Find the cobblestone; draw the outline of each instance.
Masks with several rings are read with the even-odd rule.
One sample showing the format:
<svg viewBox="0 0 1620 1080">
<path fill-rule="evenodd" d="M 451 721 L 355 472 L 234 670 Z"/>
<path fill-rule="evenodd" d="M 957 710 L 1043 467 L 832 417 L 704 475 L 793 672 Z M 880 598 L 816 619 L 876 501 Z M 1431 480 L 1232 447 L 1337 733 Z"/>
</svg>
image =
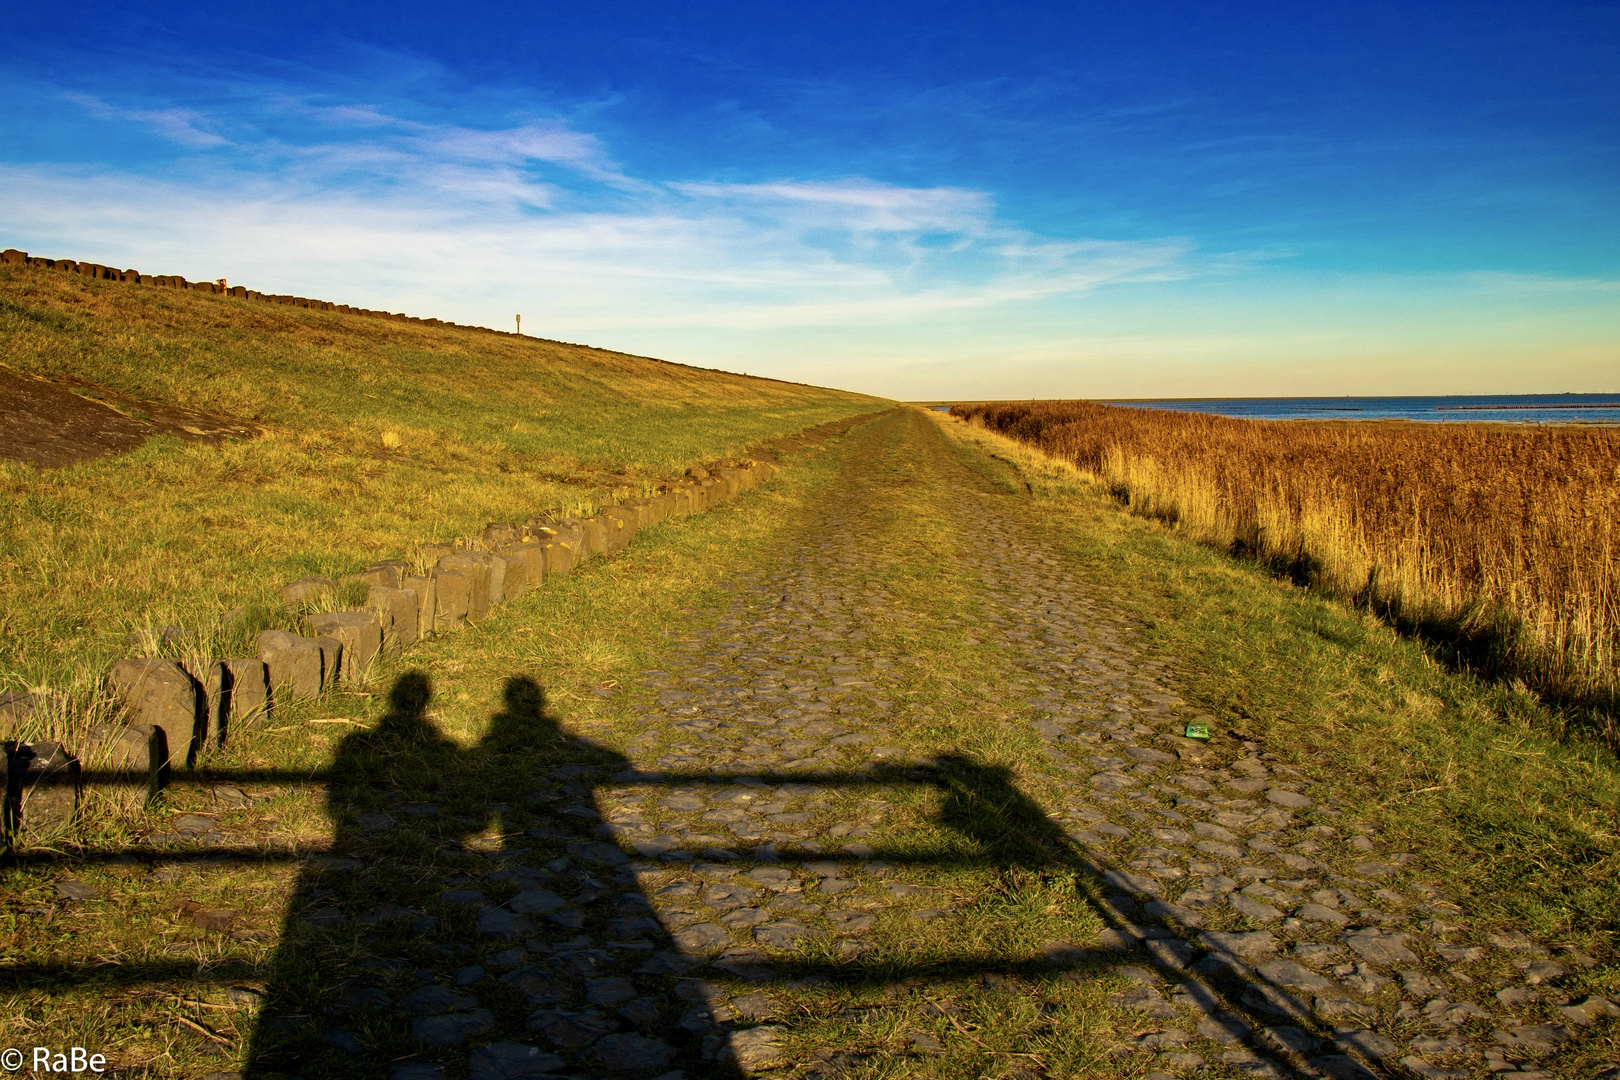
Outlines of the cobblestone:
<svg viewBox="0 0 1620 1080">
<path fill-rule="evenodd" d="M 1154 1077 L 1213 1067 L 1227 1075 L 1367 1077 L 1400 1069 L 1434 1080 L 1491 1070 L 1528 1080 L 1572 1030 L 1620 1015 L 1608 997 L 1568 998 L 1557 987 L 1589 958 L 1559 954 L 1519 931 L 1477 930 L 1427 882 L 1421 856 L 1385 849 L 1376 825 L 1345 823 L 1334 775 L 1285 764 L 1260 744 L 1183 738 L 1200 711 L 1184 697 L 1173 662 L 1151 657 L 1104 584 L 1051 548 L 1006 497 L 986 492 L 918 426 L 913 466 L 956 495 L 965 529 L 950 570 L 970 590 L 974 617 L 929 628 L 969 643 L 971 666 L 927 671 L 893 645 L 895 628 L 922 618 L 881 571 L 899 558 L 872 515 L 887 497 L 860 460 L 847 462 L 845 487 L 811 510 L 768 566 L 731 577 L 718 611 L 696 609 L 650 668 L 614 690 L 642 726 L 616 755 L 577 738 L 578 760 L 536 772 L 529 790 L 490 792 L 482 819 L 444 792 L 413 791 L 355 812 L 344 862 L 308 873 L 299 925 L 313 935 L 365 934 L 368 959 L 330 971 L 333 994 L 277 1021 L 312 1026 L 359 1059 L 358 1016 L 393 1024 L 432 1060 L 391 1067 L 399 1075 L 619 1075 L 730 1062 L 747 1073 L 777 1066 L 796 1023 L 774 995 L 834 986 L 841 963 L 856 965 L 889 919 L 919 934 L 950 923 L 972 899 L 945 888 L 904 842 L 918 825 L 903 792 L 991 783 L 952 746 L 921 745 L 915 733 L 968 713 L 1037 748 L 1033 783 L 997 781 L 1032 808 L 1049 838 L 1040 859 L 1075 870 L 1104 928 L 1094 939 L 1046 942 L 1036 960 L 1069 977 L 1124 982 L 1108 999 L 1137 1030 L 1123 1049 Z M 333 881 L 359 892 L 367 875 L 423 857 L 412 842 L 437 853 L 432 886 L 352 904 Z M 463 821 L 503 819 L 504 850 L 477 849 Z M 867 1051 L 822 1048 L 807 1076 L 855 1066 Z M 954 1043 L 907 1029 L 900 1040 L 918 1054 L 950 1055 Z M 1509 985 L 1497 979 L 1497 958 L 1519 958 Z M 215 828 L 202 817 L 175 823 L 178 833 Z M 1020 856 L 988 849 L 985 858 L 1017 866 Z M 806 956 L 839 956 L 815 972 Z"/>
</svg>

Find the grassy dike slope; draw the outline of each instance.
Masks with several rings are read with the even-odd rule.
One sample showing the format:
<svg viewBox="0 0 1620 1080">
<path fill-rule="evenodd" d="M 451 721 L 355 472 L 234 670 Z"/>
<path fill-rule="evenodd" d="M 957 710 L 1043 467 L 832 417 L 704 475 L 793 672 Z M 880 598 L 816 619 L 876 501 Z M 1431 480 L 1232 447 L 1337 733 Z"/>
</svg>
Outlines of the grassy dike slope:
<svg viewBox="0 0 1620 1080">
<path fill-rule="evenodd" d="M 488 523 L 561 507 L 579 511 L 701 461 L 736 455 L 761 439 L 872 409 L 875 400 L 855 394 L 699 369 L 557 342 L 408 324 L 10 267 L 0 273 L 0 355 L 14 369 L 45 377 L 88 381 L 131 396 L 260 422 L 270 429 L 262 439 L 211 448 L 156 438 L 134 453 L 54 471 L 0 461 L 0 689 L 68 681 L 101 669 L 133 627 L 195 624 L 219 610 L 269 599 L 282 582 L 308 574 L 342 573 L 379 558 L 407 554 L 416 542 L 466 534 Z"/>
</svg>

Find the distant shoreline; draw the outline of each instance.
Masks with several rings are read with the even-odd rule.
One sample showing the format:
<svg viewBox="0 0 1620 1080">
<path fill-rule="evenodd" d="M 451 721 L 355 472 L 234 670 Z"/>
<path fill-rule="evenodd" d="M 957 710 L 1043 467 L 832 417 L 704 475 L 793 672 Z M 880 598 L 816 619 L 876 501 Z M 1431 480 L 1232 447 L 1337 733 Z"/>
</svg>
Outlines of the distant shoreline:
<svg viewBox="0 0 1620 1080">
<path fill-rule="evenodd" d="M 1545 404 L 1503 404 L 1434 406 L 1435 411 L 1498 410 L 1511 410 L 1515 409 L 1536 410 L 1565 409 L 1620 409 L 1620 401 L 1597 403 Z"/>
</svg>

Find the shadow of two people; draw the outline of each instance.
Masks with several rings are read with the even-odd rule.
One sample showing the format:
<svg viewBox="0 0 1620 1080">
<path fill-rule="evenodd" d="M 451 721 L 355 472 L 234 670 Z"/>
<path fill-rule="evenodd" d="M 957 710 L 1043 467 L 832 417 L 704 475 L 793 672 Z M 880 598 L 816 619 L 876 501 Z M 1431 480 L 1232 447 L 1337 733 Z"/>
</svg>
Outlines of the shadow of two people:
<svg viewBox="0 0 1620 1080">
<path fill-rule="evenodd" d="M 548 711 L 544 690 L 530 677 L 510 677 L 503 686 L 503 705 L 477 744 L 465 748 L 439 730 L 431 718 L 432 685 L 421 672 L 408 672 L 390 690 L 390 709 L 375 727 L 345 737 L 329 770 L 328 807 L 336 831 L 331 851 L 300 878 L 268 977 L 267 998 L 248 1053 L 248 1076 L 435 1076 L 436 1061 L 459 1071 L 468 1044 L 477 1045 L 468 1064 L 479 1080 L 521 1075 L 526 1055 L 549 1068 L 566 1066 L 551 1050 L 571 1052 L 571 1068 L 617 1075 L 648 1074 L 675 1063 L 716 1075 L 741 1075 L 711 1060 L 715 1048 L 672 992 L 676 982 L 704 960 L 681 950 L 671 929 L 659 923 L 628 855 L 592 835 L 597 814 L 588 806 L 607 775 L 618 785 L 729 786 L 741 773 L 638 771 L 624 756 L 565 734 Z M 923 765 L 769 775 L 755 779 L 836 789 L 922 785 L 938 792 L 936 819 L 950 839 L 923 850 L 897 843 L 863 857 L 900 865 L 1032 871 L 1099 869 L 1018 785 L 1011 770 L 956 753 Z M 909 964 L 899 957 L 828 964 L 787 955 L 752 967 L 782 980 L 818 975 L 856 988 L 921 977 L 1050 969 L 1000 956 L 966 955 Z M 740 857 L 781 864 L 828 859 L 816 845 L 740 852 Z M 715 859 L 714 847 L 666 853 L 668 871 L 690 868 L 680 860 Z M 593 875 L 616 870 L 611 886 Z M 703 977 L 726 982 L 724 967 Z M 505 846 L 519 836 L 528 847 Z"/>
</svg>

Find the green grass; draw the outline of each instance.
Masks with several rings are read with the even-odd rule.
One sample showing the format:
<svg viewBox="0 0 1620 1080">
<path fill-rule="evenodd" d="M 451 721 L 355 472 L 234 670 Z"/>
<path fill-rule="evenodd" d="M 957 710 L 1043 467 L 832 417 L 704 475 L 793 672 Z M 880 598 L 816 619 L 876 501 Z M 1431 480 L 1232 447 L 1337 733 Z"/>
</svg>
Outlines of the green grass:
<svg viewBox="0 0 1620 1080">
<path fill-rule="evenodd" d="M 1288 763 L 1340 774 L 1348 800 L 1344 822 L 1376 824 L 1387 848 L 1425 853 L 1426 867 L 1446 878 L 1457 902 L 1491 924 L 1517 927 L 1545 941 L 1614 956 L 1620 922 L 1620 789 L 1614 753 L 1600 741 L 1571 737 L 1556 713 L 1527 693 L 1443 669 L 1422 648 L 1367 615 L 1265 574 L 1129 515 L 1071 469 L 990 433 L 941 420 L 987 474 L 1009 488 L 1028 483 L 1030 518 L 1053 544 L 1115 585 L 1116 602 L 1136 611 L 1142 636 L 1174 669 L 1186 696 L 1214 714 L 1217 737 L 1255 740 Z M 1602 985 L 1620 988 L 1620 971 Z"/>
<path fill-rule="evenodd" d="M 127 631 L 162 625 L 198 626 L 222 610 L 275 600 L 280 584 L 304 575 L 348 572 L 378 559 L 407 555 L 417 543 L 451 538 L 557 507 L 580 513 L 698 463 L 738 456 L 763 439 L 875 408 L 875 399 L 837 391 L 716 372 L 543 340 L 414 325 L 9 267 L 0 271 L 0 347 L 9 366 L 47 378 L 89 381 L 121 393 L 260 422 L 270 429 L 264 438 L 211 447 L 158 437 L 130 454 L 53 471 L 0 461 L 0 688 L 85 685 L 121 652 Z"/>
<path fill-rule="evenodd" d="M 843 1054 L 849 1078 L 1062 1076 L 1139 1077 L 1140 1062 L 1110 1057 L 1114 1045 L 1147 1027 L 1106 1000 L 1123 983 L 1101 959 L 1064 973 L 1036 959 L 1053 938 L 1089 945 L 1100 928 L 1093 878 L 1045 848 L 1042 807 L 1061 801 L 1067 781 L 1046 771 L 1035 740 L 1014 732 L 982 699 L 995 645 L 966 643 L 978 611 L 974 579 L 959 568 L 974 527 L 949 486 L 929 484 L 898 419 L 862 425 L 765 486 L 707 515 L 650 529 L 625 551 L 509 605 L 463 633 L 422 643 L 378 671 L 371 685 L 274 720 L 288 730 L 248 738 L 203 763 L 218 775 L 271 767 L 287 774 L 273 784 L 242 784 L 268 799 L 221 817 L 226 825 L 273 819 L 266 834 L 281 846 L 318 847 L 367 796 L 353 783 L 354 806 L 332 806 L 313 776 L 340 755 L 405 799 L 431 799 L 459 818 L 433 844 L 394 834 L 367 842 L 388 859 L 373 878 L 272 864 L 182 872 L 160 883 L 117 863 L 14 865 L 0 872 L 0 889 L 15 902 L 0 917 L 13 990 L 0 1001 L 0 1040 L 108 1047 L 127 1068 L 180 1076 L 230 1068 L 256 1035 L 253 1010 L 229 1005 L 233 984 L 329 995 L 334 965 L 390 948 L 340 934 L 308 936 L 306 948 L 282 948 L 303 931 L 283 925 L 291 904 L 312 905 L 316 888 L 355 908 L 387 892 L 413 903 L 467 868 L 457 846 L 495 851 L 526 823 L 520 809 L 493 813 L 487 804 L 533 788 L 554 761 L 582 755 L 581 739 L 611 757 L 644 730 L 645 691 L 628 692 L 638 671 L 660 666 L 670 642 L 730 616 L 726 577 L 766 567 L 813 519 L 811 511 L 859 479 L 874 496 L 854 505 L 878 539 L 861 574 L 894 595 L 895 618 L 874 628 L 868 648 L 903 660 L 883 696 L 921 705 L 894 733 L 920 756 L 950 755 L 917 780 L 846 790 L 815 809 L 823 822 L 881 818 L 885 845 L 929 858 L 905 879 L 943 892 L 900 902 L 869 885 L 840 899 L 878 912 L 869 952 L 852 959 L 815 944 L 784 963 L 835 976 L 830 986 L 767 988 L 793 1060 Z M 980 488 L 1010 494 L 1001 511 L 1020 518 L 1136 621 L 1136 634 L 1189 700 L 1214 716 L 1217 739 L 1245 738 L 1327 780 L 1343 800 L 1343 826 L 1374 825 L 1384 850 L 1410 850 L 1471 930 L 1510 926 L 1599 957 L 1600 967 L 1573 975 L 1572 994 L 1620 990 L 1615 941 L 1618 783 L 1606 750 L 1554 739 L 1535 700 L 1437 668 L 1418 646 L 1355 614 L 1128 516 L 1069 471 L 942 419 L 950 444 L 919 452 L 955 454 Z M 357 750 L 388 707 L 378 694 L 405 670 L 422 671 L 436 687 L 429 713 L 446 744 L 392 755 Z M 495 739 L 513 677 L 542 685 L 557 739 L 507 747 Z M 94 841 L 116 846 L 178 811 L 212 807 L 207 787 L 190 781 L 174 788 L 150 820 L 98 818 Z M 1615 1050 L 1612 1025 L 1578 1038 L 1554 1060 L 1564 1075 L 1591 1075 Z M 198 930 L 175 913 L 179 900 L 238 909 L 243 942 Z M 106 901 L 56 905 L 50 883 L 65 872 L 103 888 Z M 205 1023 L 230 1042 L 225 1050 L 185 1025 L 177 1017 Z M 309 1043 L 311 1072 L 342 1060 Z M 917 1048 L 919 1032 L 951 1047 L 942 1057 Z M 410 1052 L 379 1028 L 378 1055 Z M 917 923 L 915 907 L 947 908 L 945 917 Z M 47 925 L 23 907 L 56 907 Z M 1324 861 L 1347 855 L 1324 841 Z M 49 982 L 64 967 L 76 981 Z"/>
</svg>

